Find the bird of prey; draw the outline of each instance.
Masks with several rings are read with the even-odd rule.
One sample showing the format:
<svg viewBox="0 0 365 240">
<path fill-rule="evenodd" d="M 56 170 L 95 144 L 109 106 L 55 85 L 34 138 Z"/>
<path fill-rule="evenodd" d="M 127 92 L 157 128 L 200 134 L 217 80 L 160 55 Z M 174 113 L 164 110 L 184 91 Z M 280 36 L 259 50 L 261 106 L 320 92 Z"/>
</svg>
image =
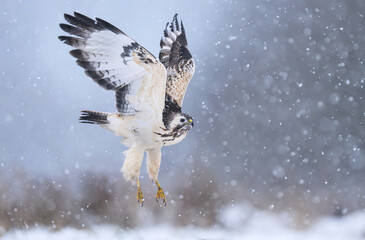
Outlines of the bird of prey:
<svg viewBox="0 0 365 240">
<path fill-rule="evenodd" d="M 116 135 L 122 137 L 122 143 L 130 149 L 124 152 L 125 159 L 121 170 L 125 179 L 137 185 L 137 200 L 143 206 L 144 199 L 139 181 L 140 169 L 145 151 L 148 175 L 157 185 L 156 200 L 162 199 L 163 204 L 166 205 L 166 197 L 158 181 L 158 176 L 161 160 L 161 147 L 179 143 L 183 140 L 194 125 L 193 117 L 182 112 L 182 104 L 186 90 L 195 70 L 194 61 L 188 47 L 183 23 L 177 20 L 176 13 L 171 23 L 167 23 L 160 44 L 159 59 L 118 28 L 99 18 L 92 19 L 74 11 L 74 16 L 65 13 L 64 17 L 68 24 L 59 24 L 62 30 L 74 36 L 59 36 L 60 40 L 74 48 L 70 54 L 77 59 L 76 63 L 85 70 L 85 74 L 103 88 L 115 92 L 116 105 L 117 113 L 111 113 L 92 111 L 81 111 L 80 123 L 96 124 L 111 131 Z"/>
</svg>

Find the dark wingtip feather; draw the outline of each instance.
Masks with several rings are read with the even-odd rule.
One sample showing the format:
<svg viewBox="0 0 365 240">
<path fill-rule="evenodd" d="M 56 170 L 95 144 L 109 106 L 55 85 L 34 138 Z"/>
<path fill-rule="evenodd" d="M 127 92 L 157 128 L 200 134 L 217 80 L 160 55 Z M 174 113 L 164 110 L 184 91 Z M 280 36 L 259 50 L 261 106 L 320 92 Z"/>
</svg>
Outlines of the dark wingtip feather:
<svg viewBox="0 0 365 240">
<path fill-rule="evenodd" d="M 178 14 L 176 12 L 173 18 L 173 22 L 178 22 L 177 19 Z"/>
<path fill-rule="evenodd" d="M 84 55 L 82 54 L 83 52 L 82 50 L 76 49 L 74 50 L 72 50 L 69 52 L 71 56 L 75 57 L 75 58 L 83 60 L 88 60 L 81 57 Z"/>
<path fill-rule="evenodd" d="M 78 65 L 86 70 L 91 70 L 95 71 L 96 68 L 92 65 L 92 63 L 88 61 L 78 60 L 76 62 Z"/>
<path fill-rule="evenodd" d="M 80 13 L 76 12 L 74 12 L 74 16 L 68 14 L 64 14 L 64 17 L 67 22 L 77 29 L 84 31 L 89 32 L 89 33 L 103 30 L 108 30 L 116 34 L 125 34 L 125 33 L 113 25 L 104 20 L 99 18 L 95 18 L 96 20 L 90 18 Z M 65 31 L 68 32 L 67 30 L 70 30 L 70 27 L 68 27 L 64 25 L 60 27 Z M 72 32 L 69 33 L 73 34 Z"/>
<path fill-rule="evenodd" d="M 60 28 L 64 31 L 73 35 L 81 37 L 86 38 L 90 35 L 90 32 L 87 32 L 87 31 L 70 25 L 61 23 L 60 26 Z"/>
<path fill-rule="evenodd" d="M 85 74 L 89 77 L 95 80 L 96 80 L 104 78 L 105 75 L 104 75 L 102 71 L 89 70 L 85 70 Z"/>
<path fill-rule="evenodd" d="M 187 46 L 188 45 L 187 42 L 185 31 L 182 20 L 181 21 L 181 33 L 179 37 L 182 36 L 181 39 L 182 37 L 181 41 L 182 40 L 181 44 L 184 46 Z"/>
<path fill-rule="evenodd" d="M 95 24 L 95 20 L 92 19 L 80 13 L 76 12 L 74 12 L 74 16 L 78 19 L 82 19 L 83 21 L 87 22 L 91 25 L 94 25 Z"/>
<path fill-rule="evenodd" d="M 67 36 L 59 36 L 58 39 L 64 43 L 74 47 L 78 46 L 77 42 L 78 40 L 82 40 L 83 39 L 78 39 L 73 37 Z"/>
<path fill-rule="evenodd" d="M 115 82 L 111 82 L 110 78 L 106 77 L 108 78 L 98 79 L 93 79 L 95 82 L 99 84 L 99 86 L 100 86 L 106 90 L 115 90 L 117 86 Z"/>
<path fill-rule="evenodd" d="M 167 66 L 171 66 L 177 64 L 179 61 L 184 60 L 188 60 L 192 58 L 191 54 L 188 49 L 188 47 L 184 26 L 182 20 L 179 22 L 178 18 L 178 14 L 176 13 L 173 18 L 172 23 L 168 22 L 166 25 L 165 29 L 163 32 L 165 37 L 168 38 L 172 39 L 168 36 L 167 32 L 169 27 L 173 33 L 175 29 L 177 31 L 180 33 L 178 34 L 175 33 L 177 36 L 175 40 L 174 39 L 171 47 L 169 52 L 165 49 L 161 49 L 167 45 L 161 39 L 160 43 L 161 51 L 160 49 L 159 57 L 160 61 L 167 67 Z"/>
<path fill-rule="evenodd" d="M 104 29 L 99 25 L 98 25 L 96 21 L 84 15 L 77 12 L 74 12 L 74 14 L 77 20 L 81 22 L 85 25 L 90 29 L 92 29 L 94 31 L 99 31 Z"/>
<path fill-rule="evenodd" d="M 74 26 L 87 31 L 94 32 L 101 29 L 100 27 L 96 25 L 95 20 L 92 19 L 86 16 L 76 12 L 74 12 L 74 16 L 68 14 L 64 14 L 64 17 L 67 22 Z"/>
<path fill-rule="evenodd" d="M 85 45 L 85 40 L 80 38 L 78 38 L 67 36 L 59 36 L 58 39 L 64 43 L 73 47 L 78 48 L 83 48 Z"/>
<path fill-rule="evenodd" d="M 102 65 L 104 66 L 108 64 L 107 62 L 95 61 L 91 61 L 79 59 L 76 62 L 78 65 L 86 70 L 96 71 L 96 69 L 99 69 Z"/>
<path fill-rule="evenodd" d="M 72 24 L 72 23 L 75 19 L 75 17 L 71 15 L 65 13 L 64 16 L 65 20 L 70 23 Z"/>
<path fill-rule="evenodd" d="M 173 18 L 173 22 L 175 23 L 176 30 L 180 31 L 180 28 L 179 23 L 177 19 L 178 14 L 176 12 Z"/>
<path fill-rule="evenodd" d="M 116 34 L 124 34 L 125 36 L 125 33 L 113 25 L 108 22 L 105 21 L 105 20 L 98 18 L 96 18 L 97 22 L 97 26 L 98 25 L 101 27 L 109 30 Z"/>
<path fill-rule="evenodd" d="M 180 25 L 181 23 L 181 30 L 183 35 L 185 35 L 185 31 L 182 20 L 181 19 Z"/>
<path fill-rule="evenodd" d="M 165 28 L 163 32 L 164 33 L 164 37 L 168 37 L 167 30 L 168 25 L 169 27 L 169 22 L 167 22 Z"/>
</svg>

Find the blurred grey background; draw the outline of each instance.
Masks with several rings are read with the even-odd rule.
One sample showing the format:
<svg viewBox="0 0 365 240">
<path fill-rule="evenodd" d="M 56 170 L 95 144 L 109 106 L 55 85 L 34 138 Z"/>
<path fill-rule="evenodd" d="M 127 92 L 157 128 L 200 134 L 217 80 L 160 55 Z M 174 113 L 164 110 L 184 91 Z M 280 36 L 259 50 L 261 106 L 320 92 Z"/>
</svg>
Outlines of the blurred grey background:
<svg viewBox="0 0 365 240">
<path fill-rule="evenodd" d="M 269 211 L 288 214 L 294 219 L 293 226 L 307 226 L 316 218 L 326 215 L 342 216 L 365 207 L 364 99 L 365 62 L 365 4 L 364 0 L 292 1 L 287 0 L 265 1 L 11 1 L 1 1 L 0 19 L 0 225 L 7 229 L 43 225 L 59 228 L 64 226 L 87 227 L 93 224 L 110 223 L 131 227 L 160 223 L 180 225 L 214 226 L 219 223 L 217 217 L 224 206 L 244 203 Z M 135 201 L 137 189 L 124 181 L 119 170 L 122 165 L 124 148 L 117 137 L 97 126 L 80 124 L 76 121 L 82 109 L 114 112 L 114 93 L 103 90 L 87 77 L 68 53 L 71 48 L 61 43 L 56 37 L 63 34 L 58 24 L 64 21 L 63 14 L 78 11 L 92 18 L 99 17 L 117 26 L 157 56 L 161 36 L 166 23 L 177 13 L 184 23 L 190 48 L 196 63 L 196 72 L 185 97 L 183 111 L 195 117 L 196 126 L 182 143 L 163 149 L 163 159 L 160 174 L 160 183 L 168 194 L 168 207 L 162 208 L 154 201 L 156 188 L 150 181 L 143 165 L 141 182 L 145 195 L 145 206 L 141 209 Z"/>
</svg>

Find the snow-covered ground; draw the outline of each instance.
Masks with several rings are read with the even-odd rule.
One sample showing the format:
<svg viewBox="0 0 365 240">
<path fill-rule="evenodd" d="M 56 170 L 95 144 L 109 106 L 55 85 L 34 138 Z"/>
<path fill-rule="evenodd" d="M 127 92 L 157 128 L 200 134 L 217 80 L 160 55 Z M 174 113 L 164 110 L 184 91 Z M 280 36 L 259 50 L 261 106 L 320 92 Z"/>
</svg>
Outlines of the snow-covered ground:
<svg viewBox="0 0 365 240">
<path fill-rule="evenodd" d="M 25 230 L 17 230 L 6 233 L 1 240 L 75 240 L 97 240 L 101 239 L 112 240 L 119 240 L 123 239 L 134 240 L 147 239 L 151 240 L 158 239 L 182 239 L 186 240 L 205 239 L 234 239 L 257 240 L 290 240 L 294 239 L 299 240 L 321 240 L 325 239 L 338 240 L 351 240 L 364 239 L 365 235 L 365 212 L 358 212 L 341 218 L 333 217 L 324 218 L 305 230 L 296 230 L 288 226 L 288 218 L 284 216 L 278 216 L 266 212 L 252 211 L 240 211 L 245 209 L 238 207 L 224 212 L 219 220 L 221 222 L 221 226 L 209 228 L 198 228 L 191 226 L 178 228 L 166 225 L 157 225 L 128 230 L 121 229 L 120 227 L 108 225 L 103 225 L 95 226 L 90 229 L 80 229 L 67 228 L 57 231 L 52 231 L 46 228 L 37 228 Z"/>
</svg>

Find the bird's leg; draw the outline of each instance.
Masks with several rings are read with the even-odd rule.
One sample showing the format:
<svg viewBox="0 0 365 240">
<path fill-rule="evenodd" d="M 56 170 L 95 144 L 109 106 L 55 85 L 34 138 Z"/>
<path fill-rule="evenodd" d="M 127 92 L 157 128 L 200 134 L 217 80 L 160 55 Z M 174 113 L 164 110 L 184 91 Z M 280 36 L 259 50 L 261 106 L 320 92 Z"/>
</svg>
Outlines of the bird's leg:
<svg viewBox="0 0 365 240">
<path fill-rule="evenodd" d="M 162 198 L 160 199 L 162 199 L 162 203 L 163 203 L 165 207 L 166 205 L 167 204 L 165 195 L 158 181 L 156 179 L 155 182 L 158 188 L 156 196 L 156 200 L 158 203 L 158 199 Z"/>
<path fill-rule="evenodd" d="M 138 201 L 141 205 L 142 208 L 144 201 L 144 199 L 143 194 L 141 189 L 139 180 L 137 177 L 137 189 L 138 187 L 137 194 L 137 203 Z"/>
</svg>

